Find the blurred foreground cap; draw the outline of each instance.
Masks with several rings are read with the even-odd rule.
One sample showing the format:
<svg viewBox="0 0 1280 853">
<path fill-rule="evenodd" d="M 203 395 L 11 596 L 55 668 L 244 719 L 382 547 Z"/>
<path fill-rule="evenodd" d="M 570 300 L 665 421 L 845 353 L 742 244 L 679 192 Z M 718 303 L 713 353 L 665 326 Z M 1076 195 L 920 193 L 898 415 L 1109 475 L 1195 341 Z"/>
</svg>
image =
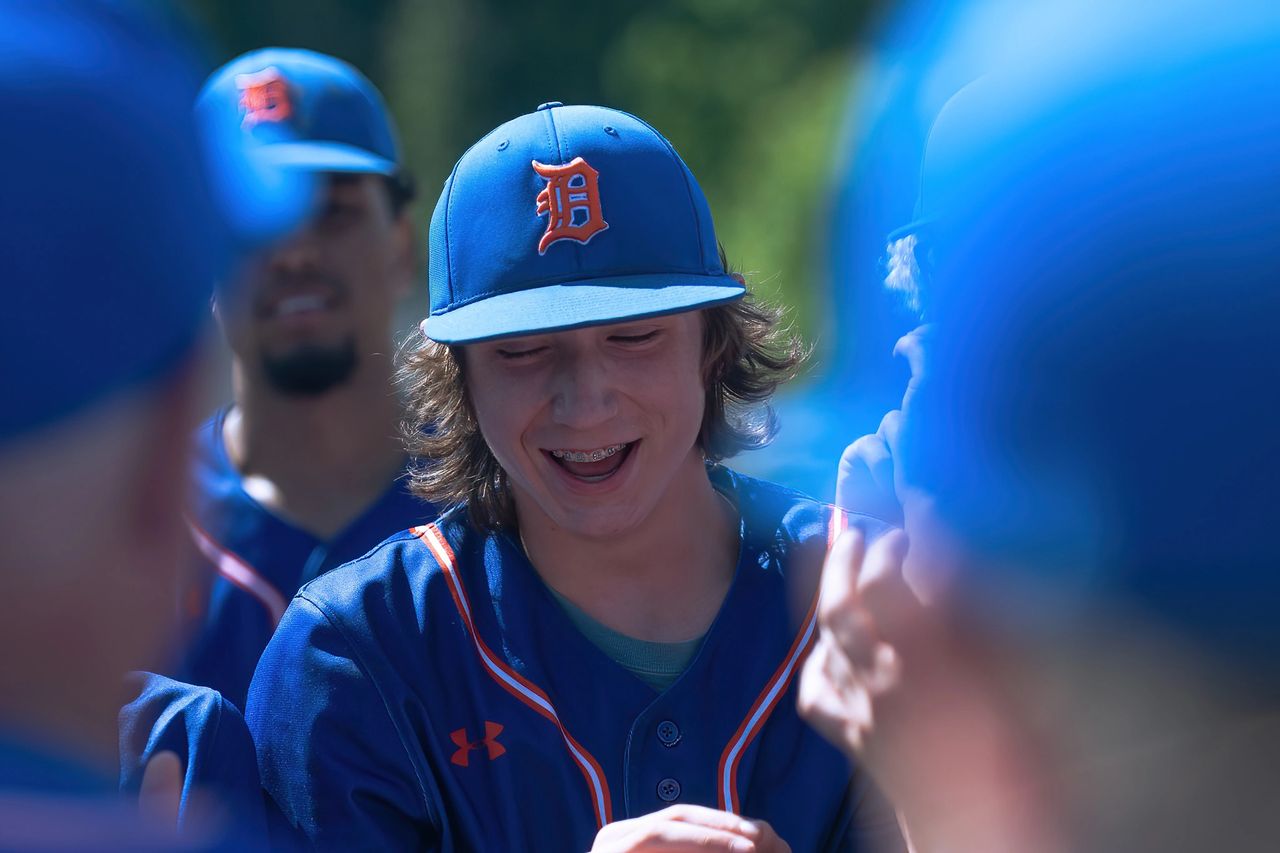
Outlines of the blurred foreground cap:
<svg viewBox="0 0 1280 853">
<path fill-rule="evenodd" d="M 0 139 L 0 261 L 5 291 L 0 307 L 0 441 L 7 441 L 160 375 L 186 356 L 208 311 L 208 298 L 229 244 L 226 224 L 215 212 L 193 112 L 200 77 L 188 46 L 170 22 L 146 16 L 138 6 L 124 2 L 9 0 L 0 7 L 0 113 L 7 117 Z M 240 203 L 249 206 L 263 197 L 250 192 Z"/>
<path fill-rule="evenodd" d="M 668 141 L 646 123 L 629 114 L 598 106 L 566 106 L 551 102 L 492 131 L 463 154 L 446 183 L 432 218 L 430 237 L 430 315 L 424 327 L 429 337 L 440 342 L 460 343 L 601 324 L 710 306 L 742 298 L 746 288 L 723 269 L 708 204 L 692 174 Z"/>
<path fill-rule="evenodd" d="M 1253 655 L 1280 649 L 1276 618 L 1280 461 L 1280 339 L 1274 332 L 1280 304 L 1280 89 L 1267 84 L 1280 76 L 1280 7 L 1243 2 L 1231 8 L 1205 1 L 1173 18 L 1155 7 L 1124 53 L 1085 62 L 1068 48 L 992 72 L 952 105 L 982 105 L 962 127 L 974 131 L 948 174 L 962 191 L 923 197 L 950 201 L 934 218 L 937 344 L 930 383 L 913 398 L 912 424 L 904 431 L 902 462 L 912 480 L 933 494 L 940 512 L 983 556 L 994 583 L 968 585 L 981 596 L 1030 584 L 1050 587 L 1049 601 L 1075 598 L 1133 606 L 1201 639 Z M 1097 38 L 1103 17 L 1057 39 Z"/>
</svg>

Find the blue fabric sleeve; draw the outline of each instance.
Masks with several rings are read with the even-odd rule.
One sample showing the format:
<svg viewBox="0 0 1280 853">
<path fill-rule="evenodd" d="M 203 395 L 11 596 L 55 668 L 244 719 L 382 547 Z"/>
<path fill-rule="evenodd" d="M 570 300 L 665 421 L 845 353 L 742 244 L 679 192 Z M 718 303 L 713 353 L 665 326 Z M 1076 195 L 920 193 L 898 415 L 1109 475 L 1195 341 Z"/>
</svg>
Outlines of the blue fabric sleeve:
<svg viewBox="0 0 1280 853">
<path fill-rule="evenodd" d="M 180 826 L 203 817 L 224 825 L 234 837 L 250 842 L 266 840 L 266 823 L 263 794 L 259 781 L 253 746 L 241 712 L 216 691 L 179 682 L 156 674 L 137 672 L 127 677 L 138 696 L 120 711 L 121 791 L 136 797 L 147 762 L 159 751 L 174 751 L 182 761 L 185 771 L 180 814 Z M 208 814 L 195 814 L 203 808 Z"/>
<path fill-rule="evenodd" d="M 315 603 L 299 596 L 292 602 L 261 659 L 250 690 L 247 717 L 257 750 L 263 785 L 288 824 L 310 844 L 321 850 L 439 850 L 440 841 L 424 784 L 405 747 L 378 688 L 342 631 Z"/>
</svg>

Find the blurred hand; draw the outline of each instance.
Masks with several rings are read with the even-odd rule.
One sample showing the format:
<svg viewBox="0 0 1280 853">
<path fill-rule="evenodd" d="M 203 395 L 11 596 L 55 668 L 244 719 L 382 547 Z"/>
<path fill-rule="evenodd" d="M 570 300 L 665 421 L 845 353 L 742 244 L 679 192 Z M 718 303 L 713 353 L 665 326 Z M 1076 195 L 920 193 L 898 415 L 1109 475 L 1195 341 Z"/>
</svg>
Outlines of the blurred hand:
<svg viewBox="0 0 1280 853">
<path fill-rule="evenodd" d="M 835 503 L 846 510 L 866 514 L 899 527 L 904 525 L 903 507 L 894 484 L 897 474 L 894 458 L 902 412 L 894 410 L 884 416 L 876 433 L 858 438 L 844 450 L 840 459 L 837 478 Z"/>
<path fill-rule="evenodd" d="M 893 355 L 906 359 L 911 373 L 900 410 L 893 410 L 884 416 L 875 434 L 861 437 L 848 446 L 842 455 L 838 471 L 835 503 L 845 509 L 867 514 L 900 527 L 904 525 L 904 507 L 908 500 L 907 489 L 895 460 L 902 423 L 909 413 L 911 398 L 926 379 L 928 366 L 928 343 L 933 333 L 932 326 L 922 325 L 898 340 Z"/>
<path fill-rule="evenodd" d="M 1047 807 L 1040 795 L 1022 722 L 1006 699 L 995 669 L 974 638 L 953 630 L 934 609 L 921 603 L 902 574 L 909 543 L 904 533 L 894 530 L 867 547 L 862 532 L 854 528 L 837 539 L 824 568 L 819 608 L 819 638 L 802 671 L 798 701 L 800 713 L 819 731 L 867 769 L 903 815 L 915 851 L 1006 851 L 1055 849 L 1045 828 Z"/>
<path fill-rule="evenodd" d="M 765 822 L 749 820 L 726 812 L 695 805 L 677 805 L 640 817 L 608 824 L 598 832 L 591 853 L 626 853 L 630 851 L 663 851 L 667 853 L 704 853 L 708 851 L 723 851 L 727 853 L 790 853 L 790 848 Z"/>
</svg>

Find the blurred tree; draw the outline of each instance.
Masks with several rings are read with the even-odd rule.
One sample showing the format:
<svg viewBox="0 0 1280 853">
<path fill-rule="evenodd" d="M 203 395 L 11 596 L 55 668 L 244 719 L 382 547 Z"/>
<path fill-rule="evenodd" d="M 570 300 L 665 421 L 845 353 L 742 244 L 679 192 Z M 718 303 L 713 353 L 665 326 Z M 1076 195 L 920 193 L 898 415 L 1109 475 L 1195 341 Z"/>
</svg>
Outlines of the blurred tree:
<svg viewBox="0 0 1280 853">
<path fill-rule="evenodd" d="M 644 0 L 591 3 L 562 0 L 190 0 L 223 51 L 220 60 L 268 43 L 305 46 L 345 58 L 362 69 L 386 94 L 399 123 L 410 166 L 420 179 L 425 221 L 441 183 L 462 151 L 489 129 L 548 100 L 611 105 L 638 114 L 668 136 L 700 180 L 715 213 L 719 234 L 735 266 L 751 275 L 759 294 L 788 304 L 801 331 L 814 330 L 825 303 L 819 258 L 831 155 L 850 71 L 846 58 L 876 0 Z"/>
</svg>

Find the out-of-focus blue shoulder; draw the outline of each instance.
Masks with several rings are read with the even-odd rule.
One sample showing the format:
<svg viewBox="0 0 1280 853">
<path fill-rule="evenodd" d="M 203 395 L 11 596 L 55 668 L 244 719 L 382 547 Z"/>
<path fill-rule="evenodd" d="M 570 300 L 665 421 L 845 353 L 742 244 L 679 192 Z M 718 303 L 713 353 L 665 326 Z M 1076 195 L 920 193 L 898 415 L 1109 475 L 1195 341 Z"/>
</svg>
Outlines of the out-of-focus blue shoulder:
<svg viewBox="0 0 1280 853">
<path fill-rule="evenodd" d="M 120 711 L 120 787 L 124 793 L 137 796 L 147 763 L 160 751 L 173 751 L 182 761 L 184 772 L 180 811 L 180 825 L 211 819 L 198 813 L 201 805 L 211 806 L 213 815 L 231 820 L 230 835 L 248 842 L 265 840 L 266 816 L 252 740 L 240 710 L 215 690 L 183 683 L 152 673 L 136 672 L 127 678 L 137 697 Z"/>
</svg>

